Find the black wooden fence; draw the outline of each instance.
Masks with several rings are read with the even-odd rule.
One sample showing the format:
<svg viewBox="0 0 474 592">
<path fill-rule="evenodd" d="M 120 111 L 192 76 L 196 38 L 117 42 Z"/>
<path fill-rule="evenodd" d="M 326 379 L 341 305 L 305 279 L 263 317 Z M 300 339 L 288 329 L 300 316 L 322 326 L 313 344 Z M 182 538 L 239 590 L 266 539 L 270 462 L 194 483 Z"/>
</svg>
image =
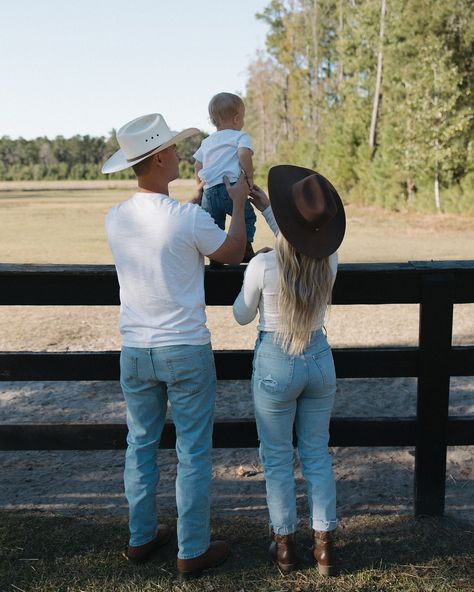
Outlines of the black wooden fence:
<svg viewBox="0 0 474 592">
<path fill-rule="evenodd" d="M 474 261 L 450 261 L 446 262 L 412 262 L 404 264 L 348 264 L 340 266 L 333 296 L 334 305 L 420 303 L 419 347 L 334 349 L 337 376 L 341 378 L 390 377 L 418 377 L 417 417 L 383 418 L 334 418 L 331 422 L 331 446 L 415 446 L 415 515 L 442 515 L 444 510 L 446 459 L 446 446 L 474 445 L 474 417 L 448 417 L 450 376 L 474 376 L 474 346 L 452 347 L 453 303 L 474 303 Z M 114 266 L 55 265 L 4 265 L 0 267 L 0 305 L 114 305 L 119 303 L 119 292 Z M 0 381 L 117 380 L 119 375 L 119 352 L 71 352 L 58 353 L 34 352 L 0 352 Z M 43 424 L 0 425 L 0 450 L 92 450 L 125 448 L 126 426 L 121 424 Z M 206 269 L 205 285 L 207 305 L 231 305 L 241 286 L 243 272 L 241 268 Z M 214 448 L 253 447 L 258 445 L 255 423 L 248 420 L 223 420 L 216 423 L 214 429 Z M 215 351 L 217 375 L 220 380 L 250 378 L 252 351 Z M 164 448 L 175 447 L 175 427 L 170 423 L 165 426 L 160 446 Z"/>
</svg>

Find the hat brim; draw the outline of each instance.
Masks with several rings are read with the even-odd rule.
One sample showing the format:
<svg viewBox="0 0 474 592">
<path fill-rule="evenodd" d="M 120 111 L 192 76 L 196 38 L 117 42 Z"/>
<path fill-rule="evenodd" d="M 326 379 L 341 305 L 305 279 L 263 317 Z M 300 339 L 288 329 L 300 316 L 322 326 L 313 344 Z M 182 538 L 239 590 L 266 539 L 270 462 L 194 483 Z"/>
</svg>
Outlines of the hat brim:
<svg viewBox="0 0 474 592">
<path fill-rule="evenodd" d="M 271 168 L 268 174 L 268 188 L 270 201 L 277 225 L 287 241 L 299 252 L 313 258 L 324 258 L 337 251 L 344 237 L 346 225 L 346 220 L 344 208 L 341 198 L 330 182 L 316 171 L 292 165 L 279 165 Z M 293 184 L 313 174 L 325 180 L 332 192 L 337 208 L 337 213 L 331 220 L 317 231 L 310 229 L 299 222 L 294 213 L 294 207 L 290 198 Z"/>
<path fill-rule="evenodd" d="M 199 134 L 200 130 L 196 128 L 188 128 L 180 132 L 172 132 L 174 134 L 170 140 L 159 146 L 154 150 L 141 158 L 137 159 L 132 162 L 129 162 L 121 149 L 115 152 L 104 164 L 101 170 L 104 174 L 112 173 L 124 170 L 167 148 L 183 140 L 193 136 Z"/>
</svg>

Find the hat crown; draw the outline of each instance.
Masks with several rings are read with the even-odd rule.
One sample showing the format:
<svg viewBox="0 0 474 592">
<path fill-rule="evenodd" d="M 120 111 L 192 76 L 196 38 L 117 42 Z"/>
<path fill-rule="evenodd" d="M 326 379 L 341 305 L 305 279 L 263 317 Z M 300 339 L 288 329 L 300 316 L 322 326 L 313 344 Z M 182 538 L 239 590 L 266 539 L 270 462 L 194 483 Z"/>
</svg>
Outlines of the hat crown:
<svg viewBox="0 0 474 592">
<path fill-rule="evenodd" d="M 278 165 L 271 168 L 268 174 L 268 185 L 270 201 L 277 224 L 281 233 L 297 252 L 313 258 L 321 258 L 328 257 L 338 249 L 344 237 L 346 224 L 344 206 L 339 194 L 329 180 L 316 171 L 294 165 Z"/>
<path fill-rule="evenodd" d="M 173 135 L 161 114 L 152 114 L 141 116 L 127 123 L 118 130 L 116 134 L 117 141 L 127 160 L 130 161 L 137 160 L 172 139 Z"/>
<path fill-rule="evenodd" d="M 295 207 L 301 223 L 313 230 L 318 230 L 330 222 L 336 215 L 338 210 L 336 202 L 329 187 L 327 186 L 322 177 L 316 174 L 312 174 L 304 178 L 293 184 L 291 193 L 293 203 Z"/>
</svg>

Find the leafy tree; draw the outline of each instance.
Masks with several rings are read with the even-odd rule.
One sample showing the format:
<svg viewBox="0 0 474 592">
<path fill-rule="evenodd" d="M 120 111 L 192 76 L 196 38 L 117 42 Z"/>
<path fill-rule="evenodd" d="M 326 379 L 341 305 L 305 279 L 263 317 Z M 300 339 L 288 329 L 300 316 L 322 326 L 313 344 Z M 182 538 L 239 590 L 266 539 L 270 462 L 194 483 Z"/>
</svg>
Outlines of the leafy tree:
<svg viewBox="0 0 474 592">
<path fill-rule="evenodd" d="M 270 164 L 289 162 L 318 169 L 329 176 L 348 198 L 389 207 L 426 207 L 428 194 L 438 210 L 470 211 L 474 209 L 473 177 L 474 121 L 474 16 L 470 0 L 292 0 L 272 0 L 258 17 L 268 24 L 266 53 L 259 53 L 250 65 L 246 96 L 248 128 L 255 140 L 255 161 L 262 177 Z"/>
</svg>

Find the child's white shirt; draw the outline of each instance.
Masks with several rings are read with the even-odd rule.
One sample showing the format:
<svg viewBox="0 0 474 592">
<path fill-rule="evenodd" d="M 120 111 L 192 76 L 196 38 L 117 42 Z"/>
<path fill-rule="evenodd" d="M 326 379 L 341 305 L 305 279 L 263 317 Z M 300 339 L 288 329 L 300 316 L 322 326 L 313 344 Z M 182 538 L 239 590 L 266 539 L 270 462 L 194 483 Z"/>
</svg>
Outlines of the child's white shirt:
<svg viewBox="0 0 474 592">
<path fill-rule="evenodd" d="M 213 133 L 202 141 L 201 145 L 198 150 L 194 153 L 193 157 L 204 165 L 198 173 L 199 178 L 204 181 L 204 189 L 210 188 L 223 182 L 223 176 L 226 175 L 231 183 L 236 182 L 240 174 L 241 167 L 237 152 L 239 148 L 246 148 L 252 151 L 251 137 L 245 132 L 229 129 L 225 129 Z"/>
</svg>

